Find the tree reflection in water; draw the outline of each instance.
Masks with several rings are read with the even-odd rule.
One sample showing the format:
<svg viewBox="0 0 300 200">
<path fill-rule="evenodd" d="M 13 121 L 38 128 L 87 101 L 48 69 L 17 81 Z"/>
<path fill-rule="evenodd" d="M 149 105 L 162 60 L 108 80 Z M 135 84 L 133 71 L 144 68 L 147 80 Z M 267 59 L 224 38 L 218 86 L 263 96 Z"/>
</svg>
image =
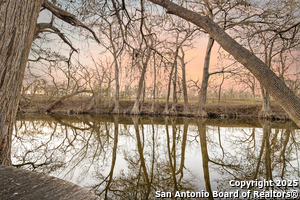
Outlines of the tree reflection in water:
<svg viewBox="0 0 300 200">
<path fill-rule="evenodd" d="M 172 192 L 173 196 L 178 191 L 191 191 L 196 192 L 207 191 L 211 196 L 207 199 L 212 199 L 212 191 L 232 191 L 238 189 L 230 187 L 229 180 L 279 180 L 299 180 L 299 160 L 298 155 L 300 144 L 299 132 L 292 122 L 280 123 L 251 120 L 247 122 L 232 120 L 217 120 L 188 118 L 158 117 L 145 117 L 133 116 L 129 117 L 113 116 L 95 116 L 85 115 L 68 117 L 64 116 L 46 116 L 29 116 L 16 122 L 12 146 L 12 161 L 14 166 L 40 172 L 61 178 L 78 184 L 91 190 L 105 199 L 155 199 L 156 191 L 167 192 Z M 252 191 L 258 189 L 253 187 Z"/>
<path fill-rule="evenodd" d="M 205 123 L 206 119 L 197 119 L 197 123 L 200 140 L 202 156 L 203 171 L 206 190 L 209 194 L 210 194 L 209 199 L 213 199 L 212 191 L 211 187 L 209 171 L 209 159 L 207 146 L 206 135 L 206 127 L 204 123 Z"/>
</svg>

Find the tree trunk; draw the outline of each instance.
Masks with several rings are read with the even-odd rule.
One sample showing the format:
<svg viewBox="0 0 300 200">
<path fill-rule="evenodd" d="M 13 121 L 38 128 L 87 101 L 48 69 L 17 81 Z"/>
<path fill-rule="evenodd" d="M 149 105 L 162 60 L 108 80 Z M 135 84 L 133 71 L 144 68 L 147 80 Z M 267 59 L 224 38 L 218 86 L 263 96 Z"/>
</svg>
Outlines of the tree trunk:
<svg viewBox="0 0 300 200">
<path fill-rule="evenodd" d="M 156 96 L 155 97 L 156 89 L 156 72 L 155 57 L 155 53 L 154 55 L 154 63 L 153 67 L 154 69 L 154 73 L 153 88 L 153 97 L 152 104 L 150 112 L 153 113 L 154 113 L 155 102 Z"/>
<path fill-rule="evenodd" d="M 285 173 L 287 162 L 285 154 L 288 152 L 286 152 L 287 150 L 287 145 L 290 139 L 291 131 L 291 129 L 289 128 L 284 132 L 285 138 L 283 142 L 283 146 L 280 154 L 280 159 L 282 162 L 282 166 L 281 175 L 282 181 L 285 177 Z"/>
<path fill-rule="evenodd" d="M 190 111 L 188 101 L 187 87 L 186 82 L 186 69 L 185 67 L 186 63 L 184 61 L 184 55 L 185 55 L 182 46 L 181 48 L 182 53 L 182 57 L 180 57 L 180 58 L 182 69 L 182 86 L 183 90 L 184 102 L 183 114 L 185 115 L 189 115 L 190 113 Z"/>
<path fill-rule="evenodd" d="M 178 187 L 177 183 L 178 183 L 175 173 L 176 175 L 176 173 L 175 169 L 176 165 L 173 161 L 172 157 L 176 159 L 177 158 L 171 155 L 175 152 L 171 150 L 170 141 L 169 128 L 168 121 L 169 117 L 164 117 L 165 124 L 166 130 L 167 151 L 169 160 L 169 168 L 171 172 L 170 180 L 172 177 L 174 186 L 174 191 L 178 191 Z M 172 130 L 174 130 L 174 126 L 172 126 Z M 174 138 L 173 139 L 174 141 Z M 174 145 L 174 142 L 173 143 Z"/>
<path fill-rule="evenodd" d="M 271 159 L 271 154 L 270 156 L 271 151 L 270 142 L 271 124 L 270 122 L 263 122 L 262 126 L 263 128 L 264 139 L 265 143 L 264 148 L 265 146 L 265 163 L 266 177 L 265 175 L 266 180 L 273 180 L 272 172 Z"/>
<path fill-rule="evenodd" d="M 255 93 L 255 87 L 254 85 L 251 89 L 252 93 L 252 98 L 255 99 L 256 98 Z"/>
<path fill-rule="evenodd" d="M 176 107 L 177 99 L 176 87 L 177 77 L 177 55 L 175 55 L 174 68 L 175 69 L 173 81 L 173 99 L 172 106 L 169 113 L 172 115 L 177 115 L 177 111 Z M 178 51 L 175 52 L 178 54 Z"/>
<path fill-rule="evenodd" d="M 206 134 L 206 129 L 205 120 L 207 119 L 197 119 L 196 123 L 197 123 L 200 140 L 201 150 L 202 156 L 202 160 L 204 179 L 205 181 L 206 191 L 210 194 L 208 199 L 212 200 L 213 198 L 211 186 L 210 181 L 209 162 L 210 161 L 209 158 L 207 145 Z"/>
<path fill-rule="evenodd" d="M 177 175 L 180 173 L 181 173 L 181 175 L 179 179 L 178 180 L 179 183 L 183 177 L 183 170 L 185 166 L 184 165 L 185 160 L 186 146 L 187 139 L 188 127 L 190 119 L 185 117 L 184 119 L 183 117 L 183 121 L 184 125 L 182 138 L 181 149 L 181 157 L 180 166 L 176 173 L 174 174 Z"/>
<path fill-rule="evenodd" d="M 218 104 L 220 104 L 221 94 L 222 86 L 224 82 L 225 77 L 224 76 L 224 72 L 223 74 L 222 81 L 219 87 L 218 96 Z"/>
<path fill-rule="evenodd" d="M 174 68 L 174 65 L 173 65 L 170 73 L 168 87 L 166 100 L 165 109 L 164 108 L 163 114 L 169 114 L 169 107 L 168 109 L 169 105 L 169 101 L 170 91 L 172 76 Z"/>
<path fill-rule="evenodd" d="M 259 113 L 259 117 L 262 118 L 270 118 L 272 117 L 272 113 L 271 106 L 270 97 L 268 92 L 264 90 L 263 86 L 261 86 L 262 100 L 262 108 Z M 271 55 L 273 47 L 274 41 L 274 39 L 270 47 L 269 54 L 267 50 L 267 46 L 265 43 L 265 49 L 264 53 L 265 57 L 265 63 L 269 68 L 271 67 L 271 63 L 272 57 Z"/>
<path fill-rule="evenodd" d="M 114 116 L 114 134 L 113 141 L 112 158 L 111 162 L 110 171 L 108 177 L 106 177 L 107 181 L 107 183 L 104 190 L 101 192 L 105 192 L 105 199 L 109 198 L 108 197 L 108 194 L 110 190 L 110 187 L 113 182 L 114 169 L 115 169 L 117 157 L 118 145 L 118 141 L 119 131 L 118 126 L 119 128 L 119 120 L 118 116 Z"/>
<path fill-rule="evenodd" d="M 214 43 L 214 39 L 211 37 L 209 37 L 209 38 L 206 51 L 205 60 L 203 70 L 202 87 L 201 85 L 199 100 L 198 106 L 198 110 L 196 112 L 196 116 L 207 117 L 208 117 L 206 110 L 206 101 L 208 84 L 209 76 L 209 70 L 211 51 Z"/>
<path fill-rule="evenodd" d="M 115 91 L 116 89 L 115 94 L 115 106 L 113 112 L 113 113 L 117 114 L 120 113 L 119 95 L 119 70 L 118 65 L 116 57 L 114 61 L 115 63 Z M 114 57 L 116 56 L 115 54 Z"/>
<path fill-rule="evenodd" d="M 142 144 L 139 129 L 139 117 L 137 116 L 133 116 L 132 119 L 134 126 L 136 135 L 137 145 L 137 149 L 138 149 L 140 165 L 143 170 L 144 174 L 145 181 L 147 186 L 146 197 L 145 199 L 148 199 L 149 193 L 150 195 L 151 185 L 149 179 L 149 177 L 146 164 L 145 161 L 144 154 L 143 149 L 144 151 Z"/>
<path fill-rule="evenodd" d="M 143 108 L 143 106 L 145 102 L 146 94 L 146 82 L 144 77 L 143 86 L 143 93 L 142 98 L 143 96 L 142 101 L 140 104 L 139 110 L 141 111 Z"/>
<path fill-rule="evenodd" d="M 81 91 L 77 91 L 71 94 L 67 95 L 64 96 L 57 100 L 53 102 L 44 108 L 46 109 L 42 110 L 45 112 L 50 112 L 51 110 L 55 106 L 59 103 L 66 99 L 70 98 L 78 94 L 86 92 L 90 92 L 87 90 L 79 90 Z"/>
<path fill-rule="evenodd" d="M 253 180 L 254 178 L 255 180 L 258 176 L 261 162 L 263 153 L 264 152 L 266 135 L 265 136 L 266 132 L 263 132 L 262 142 L 260 152 L 258 157 L 257 164 L 254 176 Z"/>
<path fill-rule="evenodd" d="M 81 111 L 84 112 L 88 112 L 94 108 L 95 106 L 98 107 L 99 107 L 101 103 L 101 99 L 102 95 L 101 86 L 100 87 L 99 93 L 96 94 L 90 98 L 86 104 L 82 106 Z"/>
<path fill-rule="evenodd" d="M 150 59 L 150 55 L 151 55 L 152 50 L 149 46 L 148 51 L 146 55 L 146 60 L 144 64 L 143 62 L 143 66 L 141 74 L 139 81 L 138 87 L 138 91 L 135 102 L 133 108 L 131 112 L 131 114 L 136 115 L 140 114 L 139 103 L 140 97 L 143 91 L 144 86 L 143 88 L 143 86 L 145 77 L 146 70 Z"/>
<path fill-rule="evenodd" d="M 83 108 L 81 108 L 83 112 L 88 112 L 94 108 L 95 106 L 99 108 L 99 107 L 101 103 L 102 94 L 102 90 L 103 76 L 102 79 L 100 81 L 99 88 L 99 92 L 97 94 L 93 94 L 93 95 L 90 99 L 86 104 L 81 107 Z"/>
<path fill-rule="evenodd" d="M 111 81 L 109 81 L 108 84 L 106 92 L 106 96 L 107 98 L 106 101 L 109 102 L 104 104 L 107 106 L 108 103 L 108 106 L 110 109 L 111 107 Z"/>
<path fill-rule="evenodd" d="M 114 42 L 112 26 L 110 24 L 109 29 L 109 38 L 112 49 L 113 59 L 114 57 L 115 74 L 115 105 L 114 109 L 112 113 L 119 114 L 120 112 L 119 95 L 119 73 L 118 56 L 118 52 L 116 48 L 116 46 Z"/>
<path fill-rule="evenodd" d="M 33 41 L 36 28 L 37 20 L 43 1 L 39 0 L 8 0 L 0 2 L 0 79 L 0 165 L 11 165 L 10 152 L 12 131 L 17 112 L 20 97 L 20 93 L 26 65 L 32 42 Z"/>
<path fill-rule="evenodd" d="M 278 103 L 289 115 L 294 122 L 300 127 L 300 100 L 285 84 L 281 79 L 276 76 L 276 75 L 268 66 L 252 53 L 238 43 L 232 38 L 221 28 L 215 23 L 207 16 L 203 16 L 194 12 L 177 5 L 168 0 L 160 1 L 162 0 L 148 0 L 163 7 L 170 13 L 174 14 L 193 23 L 198 26 L 204 29 L 213 39 L 217 41 L 222 48 L 232 55 L 235 59 L 246 67 L 258 80 L 261 84 L 270 94 Z"/>
<path fill-rule="evenodd" d="M 146 69 L 147 65 L 144 65 L 142 69 L 141 75 L 139 80 L 138 89 L 138 90 L 135 102 L 131 112 L 131 114 L 135 115 L 139 115 L 140 113 L 139 107 L 140 101 L 139 102 L 140 98 L 140 97 L 143 91 L 144 75 L 145 77 Z"/>
<path fill-rule="evenodd" d="M 272 112 L 271 108 L 270 97 L 268 92 L 264 90 L 265 89 L 261 86 L 262 103 L 262 108 L 259 113 L 259 117 L 262 118 L 268 118 L 272 117 Z"/>
<path fill-rule="evenodd" d="M 266 180 L 273 180 L 272 174 L 271 157 L 271 156 L 270 137 L 272 125 L 270 121 L 263 121 L 259 123 L 261 123 L 263 130 L 263 135 L 261 148 L 257 164 L 258 162 L 256 169 L 254 179 L 256 179 L 258 175 L 263 153 L 265 150 L 265 157 L 264 155 L 265 163 L 265 168 L 266 172 L 265 177 Z M 268 190 L 268 186 L 266 189 Z"/>
</svg>

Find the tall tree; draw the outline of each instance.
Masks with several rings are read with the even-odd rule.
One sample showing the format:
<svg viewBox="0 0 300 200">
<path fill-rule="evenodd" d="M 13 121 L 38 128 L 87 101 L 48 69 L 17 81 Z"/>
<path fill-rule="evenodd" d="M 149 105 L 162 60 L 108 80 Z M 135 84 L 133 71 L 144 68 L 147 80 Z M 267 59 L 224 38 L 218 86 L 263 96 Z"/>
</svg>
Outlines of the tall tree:
<svg viewBox="0 0 300 200">
<path fill-rule="evenodd" d="M 122 46 L 118 40 L 121 37 L 119 32 L 117 30 L 118 28 L 116 24 L 117 24 L 115 19 L 109 19 L 103 18 L 103 22 L 105 22 L 107 26 L 103 26 L 100 28 L 101 32 L 102 33 L 106 36 L 109 41 L 109 45 L 107 46 L 106 47 L 108 51 L 110 51 L 113 56 L 113 62 L 115 74 L 115 104 L 113 112 L 115 113 L 119 113 L 120 112 L 119 95 L 120 86 L 119 79 L 119 59 L 118 59 L 121 54 Z M 101 25 L 103 24 L 102 22 Z"/>
<path fill-rule="evenodd" d="M 288 28 L 298 21 L 299 15 L 299 9 L 295 4 L 290 1 L 283 1 L 271 0 L 273 1 L 261 2 L 259 4 L 260 8 L 264 10 L 260 15 L 256 16 L 256 20 L 259 23 L 253 23 L 248 26 L 246 35 L 248 37 L 247 42 L 249 47 L 252 52 L 259 56 L 261 55 L 261 58 L 270 69 L 274 70 L 274 60 L 279 57 L 285 52 L 291 49 L 296 45 L 299 44 L 295 38 L 299 31 L 300 30 L 295 29 L 292 34 L 289 34 L 289 39 L 282 35 L 282 31 L 286 30 Z M 262 108 L 259 114 L 260 117 L 268 118 L 272 116 L 271 104 L 270 99 L 269 93 L 261 86 L 262 102 Z M 280 78 L 282 79 L 282 75 Z"/>
<path fill-rule="evenodd" d="M 146 16 L 144 14 L 144 4 L 142 0 L 141 3 L 141 17 L 140 32 L 142 36 L 142 43 L 145 42 L 146 48 L 146 53 L 140 54 L 142 55 L 137 54 L 137 55 L 132 57 L 136 57 L 136 61 L 137 65 L 141 65 L 140 67 L 141 69 L 141 73 L 138 85 L 138 89 L 135 102 L 131 112 L 131 114 L 140 114 L 140 108 L 139 103 L 140 105 L 140 99 L 142 92 L 143 88 L 145 92 L 145 76 L 147 68 L 148 67 L 151 56 L 154 46 L 154 39 L 152 35 L 152 31 L 151 28 L 153 27 L 148 27 L 146 24 L 146 19 L 145 21 Z M 145 28 L 147 32 L 146 36 L 143 31 L 143 28 Z M 145 93 L 143 96 L 144 96 L 145 99 Z M 140 48 L 142 45 L 141 43 Z M 145 37 L 148 36 L 147 38 Z"/>
<path fill-rule="evenodd" d="M 185 82 L 185 69 L 184 54 L 183 47 L 188 46 L 192 46 L 191 41 L 196 37 L 196 33 L 198 29 L 194 27 L 189 23 L 185 23 L 185 21 L 181 20 L 176 20 L 176 18 L 171 18 L 167 19 L 171 26 L 166 30 L 169 32 L 174 33 L 175 41 L 169 41 L 171 47 L 167 47 L 168 51 L 168 55 L 172 56 L 172 62 L 170 62 L 171 70 L 169 77 L 168 89 L 166 103 L 164 113 L 165 114 L 177 115 L 177 111 L 176 107 L 177 101 L 177 94 L 178 90 L 177 86 L 178 74 L 178 59 L 180 62 L 182 67 L 183 79 Z M 173 83 L 173 101 L 171 107 L 169 111 L 169 101 L 171 82 Z M 185 113 L 188 114 L 188 108 L 185 106 Z M 183 84 L 184 89 L 186 93 L 186 86 L 184 82 Z M 185 95 L 186 99 L 185 100 L 185 105 L 187 104 L 187 95 Z M 180 56 L 180 48 L 182 51 L 182 56 Z"/>
<path fill-rule="evenodd" d="M 66 22 L 75 26 L 80 26 L 90 30 L 73 15 L 66 11 L 61 9 L 55 5 L 46 0 L 27 0 L 23 1 L 19 0 L 0 1 L 0 47 L 1 45 L 0 52 L 0 164 L 7 165 L 11 165 L 10 154 L 11 136 L 19 102 L 22 83 L 24 77 L 24 73 L 32 43 L 39 31 L 44 28 L 37 24 L 37 18 L 42 7 L 46 8 L 57 17 Z"/>
<path fill-rule="evenodd" d="M 208 116 L 206 110 L 206 100 L 208 84 L 209 76 L 210 76 L 209 72 L 210 60 L 212 48 L 214 43 L 214 39 L 211 37 L 209 37 L 209 38 L 205 55 L 205 59 L 204 63 L 203 70 L 202 84 L 200 89 L 199 98 L 198 109 L 196 115 L 199 116 L 206 117 Z"/>
<path fill-rule="evenodd" d="M 237 42 L 207 16 L 203 16 L 176 4 L 168 0 L 161 1 L 159 0 L 148 0 L 163 7 L 167 10 L 167 13 L 171 13 L 189 21 L 202 28 L 216 41 L 217 41 L 222 48 L 232 55 L 235 59 L 246 67 L 258 80 L 263 86 L 272 96 L 278 103 L 289 115 L 294 122 L 300 127 L 300 100 L 271 69 L 268 68 L 268 66 L 252 53 Z M 289 31 L 294 27 L 298 27 L 300 23 L 296 23 L 289 28 L 279 32 L 283 34 Z"/>
<path fill-rule="evenodd" d="M 194 11 L 203 15 L 207 15 L 209 17 L 225 30 L 231 28 L 236 24 L 239 24 L 241 21 L 252 18 L 251 14 L 247 14 L 246 12 L 239 12 L 240 9 L 248 5 L 248 1 L 217 1 L 204 0 L 200 1 L 195 1 L 194 4 L 198 6 L 193 6 L 193 11 Z M 206 103 L 208 86 L 208 82 L 211 75 L 209 72 L 211 56 L 213 46 L 215 40 L 209 34 L 208 41 L 204 61 L 202 79 L 202 83 L 199 95 L 198 108 L 195 113 L 197 116 L 206 117 L 208 116 L 206 110 Z"/>
<path fill-rule="evenodd" d="M 183 49 L 183 47 L 179 48 L 181 49 L 181 54 L 183 55 L 179 56 L 178 56 L 180 60 L 181 64 L 182 72 L 182 88 L 183 92 L 184 102 L 183 114 L 185 115 L 189 115 L 190 113 L 189 105 L 188 100 L 187 84 L 186 81 L 186 65 L 187 63 L 185 61 L 185 53 Z"/>
<path fill-rule="evenodd" d="M 42 5 L 42 1 L 31 0 L 21 1 L 1 1 L 0 6 L 0 33 L 1 37 L 0 42 L 0 117 L 0 164 L 5 165 L 11 165 L 10 154 L 10 149 L 11 137 L 20 97 L 20 92 L 26 65 L 32 42 L 34 38 L 38 16 Z M 28 6 L 23 6 L 25 4 Z"/>
</svg>

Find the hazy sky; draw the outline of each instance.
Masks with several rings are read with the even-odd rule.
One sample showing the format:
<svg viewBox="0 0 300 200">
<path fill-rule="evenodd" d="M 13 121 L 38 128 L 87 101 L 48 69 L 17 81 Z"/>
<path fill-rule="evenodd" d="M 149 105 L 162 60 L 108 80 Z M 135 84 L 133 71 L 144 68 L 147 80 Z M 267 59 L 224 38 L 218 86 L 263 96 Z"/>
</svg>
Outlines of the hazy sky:
<svg viewBox="0 0 300 200">
<path fill-rule="evenodd" d="M 188 63 L 186 67 L 187 71 L 187 76 L 192 78 L 195 80 L 202 78 L 202 70 L 204 62 L 205 55 L 208 38 L 207 36 L 201 36 L 194 45 L 194 48 L 187 51 L 185 56 Z M 79 48 L 80 52 L 79 56 L 81 61 L 82 61 L 87 65 L 92 65 L 92 61 L 87 58 L 91 53 L 95 58 L 99 58 L 99 52 L 103 51 L 103 47 L 100 46 L 90 39 L 86 41 L 82 35 L 81 37 L 75 32 L 78 31 L 79 33 L 80 29 L 78 28 L 71 28 L 75 31 L 74 35 L 70 35 L 70 32 L 66 32 L 66 30 L 61 30 L 70 40 L 75 48 Z M 58 50 L 63 54 L 67 53 L 62 51 L 68 51 L 69 47 L 66 45 L 61 43 L 59 37 L 54 34 L 48 34 L 48 37 L 55 39 L 51 44 L 50 42 L 48 46 L 54 50 Z M 217 59 L 219 46 L 216 42 L 212 50 L 211 61 L 211 71 L 213 68 L 217 63 Z M 38 20 L 39 23 L 44 22 L 49 22 L 51 15 L 46 11 L 42 11 Z M 55 19 L 56 23 L 60 23 L 60 19 Z M 70 27 L 66 23 L 62 23 L 63 26 Z"/>
</svg>

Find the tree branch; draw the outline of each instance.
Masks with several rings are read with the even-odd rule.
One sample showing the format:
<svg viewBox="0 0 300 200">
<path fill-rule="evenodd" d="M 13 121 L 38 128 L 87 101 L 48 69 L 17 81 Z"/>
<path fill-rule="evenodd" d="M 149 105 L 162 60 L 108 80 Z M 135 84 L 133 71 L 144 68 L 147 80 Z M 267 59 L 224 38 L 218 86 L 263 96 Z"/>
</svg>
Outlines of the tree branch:
<svg viewBox="0 0 300 200">
<path fill-rule="evenodd" d="M 95 40 L 99 43 L 101 43 L 100 42 L 94 31 L 89 28 L 77 19 L 76 16 L 60 8 L 47 0 L 45 0 L 44 4 L 43 2 L 43 7 L 47 9 L 51 12 L 57 17 L 62 20 L 74 26 L 77 26 L 85 28 L 87 30 L 93 34 Z"/>
<path fill-rule="evenodd" d="M 39 23 L 38 25 L 37 23 L 36 31 L 36 35 L 35 37 L 37 38 L 39 33 L 43 32 L 46 30 L 44 29 L 49 29 L 53 30 L 53 33 L 57 34 L 73 51 L 78 52 L 73 46 L 69 40 L 67 39 L 63 33 L 61 33 L 59 29 L 52 25 L 52 23 Z"/>
<path fill-rule="evenodd" d="M 88 90 L 79 90 L 81 91 L 77 91 L 71 94 L 67 95 L 66 95 L 55 101 L 47 106 L 46 107 L 44 110 L 46 112 L 50 112 L 51 109 L 56 105 L 62 101 L 66 99 L 74 96 L 80 93 L 89 92 Z"/>
</svg>

